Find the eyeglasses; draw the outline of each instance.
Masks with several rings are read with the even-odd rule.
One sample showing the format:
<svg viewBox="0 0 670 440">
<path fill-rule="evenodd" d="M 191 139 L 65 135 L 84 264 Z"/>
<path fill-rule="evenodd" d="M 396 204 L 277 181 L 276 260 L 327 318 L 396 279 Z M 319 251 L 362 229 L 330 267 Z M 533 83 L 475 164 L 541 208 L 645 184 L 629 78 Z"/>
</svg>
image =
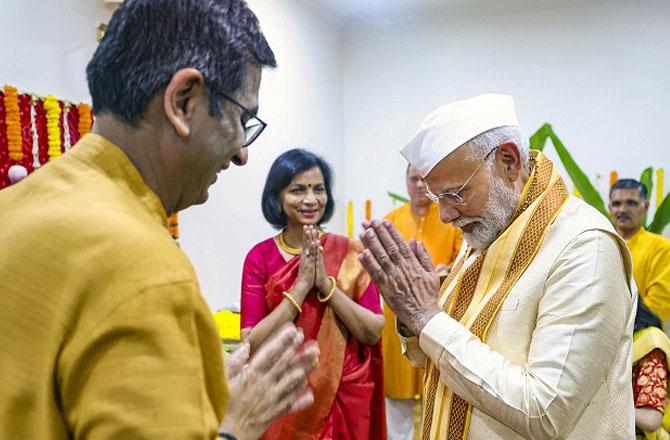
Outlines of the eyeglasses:
<svg viewBox="0 0 670 440">
<path fill-rule="evenodd" d="M 244 106 L 227 94 L 211 83 L 207 86 L 212 89 L 223 96 L 223 97 L 237 106 L 242 110 L 241 124 L 244 129 L 245 135 L 245 141 L 241 148 L 247 147 L 257 139 L 263 130 L 267 127 L 267 123 L 262 120 Z M 244 118 L 246 115 L 246 123 Z"/>
<path fill-rule="evenodd" d="M 460 206 L 464 204 L 464 201 L 460 194 L 482 166 L 491 155 L 498 147 L 497 146 L 490 150 L 482 161 L 468 178 L 458 191 L 454 192 L 445 192 L 437 195 L 433 193 L 428 189 L 426 195 L 430 200 L 434 202 L 438 202 L 443 199 L 447 201 L 450 205 L 455 206 Z"/>
</svg>

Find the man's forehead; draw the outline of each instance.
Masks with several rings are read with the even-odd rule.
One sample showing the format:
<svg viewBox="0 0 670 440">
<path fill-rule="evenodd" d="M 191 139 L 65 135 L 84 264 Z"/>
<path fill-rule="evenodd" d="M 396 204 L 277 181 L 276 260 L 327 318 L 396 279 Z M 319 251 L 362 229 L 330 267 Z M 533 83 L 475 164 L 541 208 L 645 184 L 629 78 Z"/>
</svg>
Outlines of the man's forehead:
<svg viewBox="0 0 670 440">
<path fill-rule="evenodd" d="M 459 181 L 462 185 L 462 180 L 467 177 L 466 174 L 471 168 L 468 157 L 467 152 L 465 148 L 459 148 L 441 160 L 429 173 L 426 177 L 426 181 L 430 187 L 439 190 L 451 187 L 459 187 Z"/>
<path fill-rule="evenodd" d="M 641 199 L 641 195 L 639 190 L 631 188 L 621 188 L 612 190 L 611 199 L 633 199 L 637 200 Z"/>
</svg>

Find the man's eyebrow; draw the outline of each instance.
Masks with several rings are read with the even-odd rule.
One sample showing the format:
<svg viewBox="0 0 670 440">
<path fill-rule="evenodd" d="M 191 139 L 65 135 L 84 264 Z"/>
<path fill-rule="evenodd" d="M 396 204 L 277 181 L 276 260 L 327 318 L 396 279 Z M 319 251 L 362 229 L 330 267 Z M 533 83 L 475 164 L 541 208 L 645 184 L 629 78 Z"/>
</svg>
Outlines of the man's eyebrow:
<svg viewBox="0 0 670 440">
<path fill-rule="evenodd" d="M 459 189 L 460 189 L 460 185 L 452 184 L 446 184 L 442 186 L 439 192 L 439 194 L 447 193 L 448 192 L 454 192 Z"/>
</svg>

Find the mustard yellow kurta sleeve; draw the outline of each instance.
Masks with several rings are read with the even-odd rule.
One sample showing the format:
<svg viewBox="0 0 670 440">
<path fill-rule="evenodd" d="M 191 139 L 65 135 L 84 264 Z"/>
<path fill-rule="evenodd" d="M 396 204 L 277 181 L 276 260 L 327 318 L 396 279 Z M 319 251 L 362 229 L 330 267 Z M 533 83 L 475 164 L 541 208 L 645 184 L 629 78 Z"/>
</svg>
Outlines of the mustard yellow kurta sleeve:
<svg viewBox="0 0 670 440">
<path fill-rule="evenodd" d="M 626 242 L 632 254 L 634 279 L 638 287 L 640 296 L 648 307 L 653 311 L 665 322 L 670 316 L 670 241 L 663 236 L 641 229 Z"/>
<path fill-rule="evenodd" d="M 439 217 L 439 206 L 434 203 L 430 206 L 427 214 L 423 218 L 415 216 L 412 211 L 409 203 L 391 212 L 386 216 L 399 230 L 405 239 L 417 238 L 423 242 L 433 259 L 434 265 L 443 264 L 451 266 L 459 251 L 462 241 L 460 230 L 449 225 L 442 223 Z M 384 383 L 386 396 L 395 399 L 407 399 L 422 394 L 423 380 L 423 369 L 419 369 L 412 366 L 406 357 L 402 355 L 401 343 L 395 327 L 396 319 L 390 308 L 384 303 L 385 325 L 382 334 L 382 345 L 384 360 Z"/>
<path fill-rule="evenodd" d="M 21 183 L 0 191 L 0 333 L 0 439 L 70 440 L 75 439 L 215 439 L 228 399 L 220 342 L 211 313 L 199 291 L 196 276 L 188 260 L 168 233 L 166 214 L 158 197 L 148 188 L 123 152 L 100 136 L 88 134 L 70 152 L 44 166 Z"/>
</svg>

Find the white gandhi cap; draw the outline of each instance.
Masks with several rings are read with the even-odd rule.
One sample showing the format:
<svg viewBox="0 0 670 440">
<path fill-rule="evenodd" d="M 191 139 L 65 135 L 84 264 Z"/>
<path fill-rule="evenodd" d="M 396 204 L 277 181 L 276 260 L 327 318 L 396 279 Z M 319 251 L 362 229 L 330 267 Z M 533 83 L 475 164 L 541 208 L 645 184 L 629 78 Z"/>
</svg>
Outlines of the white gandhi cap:
<svg viewBox="0 0 670 440">
<path fill-rule="evenodd" d="M 422 176 L 426 177 L 429 173 L 441 160 L 467 142 L 480 134 L 492 129 L 504 126 L 519 126 L 516 116 L 513 98 L 509 95 L 499 94 L 484 94 L 464 100 L 451 103 L 438 108 L 429 114 L 420 125 L 416 133 L 402 148 L 400 152 L 411 165 L 417 169 Z"/>
</svg>

